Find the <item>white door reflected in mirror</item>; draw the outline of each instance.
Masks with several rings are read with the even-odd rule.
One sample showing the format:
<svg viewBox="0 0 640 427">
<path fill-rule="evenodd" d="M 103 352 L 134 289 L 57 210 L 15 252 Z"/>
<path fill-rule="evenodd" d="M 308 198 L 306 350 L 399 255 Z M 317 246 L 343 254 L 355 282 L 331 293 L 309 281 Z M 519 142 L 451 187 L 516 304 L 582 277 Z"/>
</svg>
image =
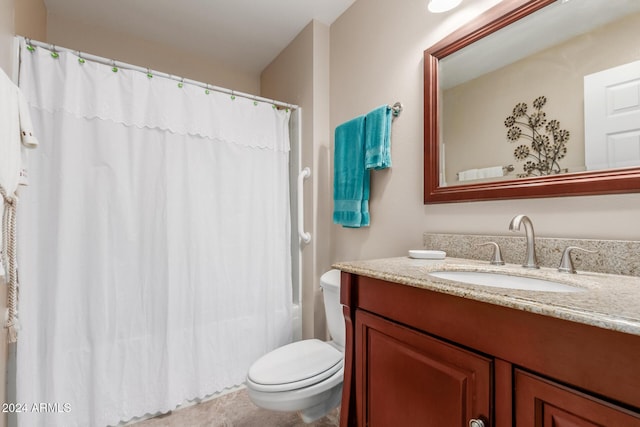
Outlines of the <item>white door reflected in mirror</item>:
<svg viewBox="0 0 640 427">
<path fill-rule="evenodd" d="M 585 160 L 587 170 L 597 170 L 615 168 L 640 166 L 640 61 L 633 62 L 584 76 L 585 139 Z"/>
</svg>

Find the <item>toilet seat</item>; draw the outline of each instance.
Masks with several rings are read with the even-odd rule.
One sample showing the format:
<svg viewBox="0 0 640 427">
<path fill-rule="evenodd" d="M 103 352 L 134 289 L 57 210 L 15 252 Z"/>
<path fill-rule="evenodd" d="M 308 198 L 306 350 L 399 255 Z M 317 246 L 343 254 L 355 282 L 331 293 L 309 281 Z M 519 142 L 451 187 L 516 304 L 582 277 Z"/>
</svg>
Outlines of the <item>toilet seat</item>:
<svg viewBox="0 0 640 427">
<path fill-rule="evenodd" d="M 249 371 L 247 379 L 249 387 L 257 391 L 270 392 L 279 392 L 300 389 L 323 381 L 331 377 L 343 368 L 343 354 L 334 347 L 317 339 L 308 339 L 283 346 L 265 355 L 253 364 Z"/>
</svg>

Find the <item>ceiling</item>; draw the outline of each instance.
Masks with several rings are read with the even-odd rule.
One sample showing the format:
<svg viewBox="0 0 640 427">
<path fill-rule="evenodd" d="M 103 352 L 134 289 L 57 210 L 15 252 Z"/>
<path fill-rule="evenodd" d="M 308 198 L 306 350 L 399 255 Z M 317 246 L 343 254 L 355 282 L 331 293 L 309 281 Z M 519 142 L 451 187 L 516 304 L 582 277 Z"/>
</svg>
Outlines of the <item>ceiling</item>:
<svg viewBox="0 0 640 427">
<path fill-rule="evenodd" d="M 92 25 L 99 25 L 115 31 L 189 51 L 205 56 L 247 73 L 259 74 L 299 33 L 313 19 L 330 26 L 355 0 L 139 0 L 44 0 L 49 13 L 59 14 Z"/>
</svg>

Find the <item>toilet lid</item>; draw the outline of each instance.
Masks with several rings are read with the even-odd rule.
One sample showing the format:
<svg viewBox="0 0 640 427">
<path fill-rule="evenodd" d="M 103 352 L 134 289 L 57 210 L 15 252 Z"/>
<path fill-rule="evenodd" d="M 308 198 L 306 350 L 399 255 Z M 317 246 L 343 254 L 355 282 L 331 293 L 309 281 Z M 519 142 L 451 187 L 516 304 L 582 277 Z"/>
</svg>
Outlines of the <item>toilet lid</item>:
<svg viewBox="0 0 640 427">
<path fill-rule="evenodd" d="M 316 339 L 310 339 L 289 344 L 279 348 L 265 355 L 254 363 L 249 370 L 248 379 L 256 385 L 264 386 L 274 391 L 291 390 L 307 386 L 322 381 L 335 373 L 343 367 L 343 354 L 331 345 Z"/>
</svg>

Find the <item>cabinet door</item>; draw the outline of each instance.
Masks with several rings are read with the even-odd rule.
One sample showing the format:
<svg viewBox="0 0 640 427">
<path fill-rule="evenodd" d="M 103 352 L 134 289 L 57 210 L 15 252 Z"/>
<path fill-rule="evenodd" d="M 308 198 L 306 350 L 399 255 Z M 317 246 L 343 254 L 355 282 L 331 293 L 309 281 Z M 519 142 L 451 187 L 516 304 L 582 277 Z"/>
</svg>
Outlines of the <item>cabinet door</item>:
<svg viewBox="0 0 640 427">
<path fill-rule="evenodd" d="M 535 376 L 527 372 L 516 370 L 515 377 L 515 403 L 516 427 L 523 427 L 640 427 L 640 414 L 616 406 L 569 388 Z"/>
<path fill-rule="evenodd" d="M 441 427 L 467 426 L 470 419 L 481 419 L 488 426 L 488 418 L 491 413 L 491 383 L 492 363 L 491 359 L 473 353 L 366 312 L 358 311 L 356 315 L 356 405 L 358 409 L 358 425 L 374 427 L 402 426 Z"/>
</svg>

